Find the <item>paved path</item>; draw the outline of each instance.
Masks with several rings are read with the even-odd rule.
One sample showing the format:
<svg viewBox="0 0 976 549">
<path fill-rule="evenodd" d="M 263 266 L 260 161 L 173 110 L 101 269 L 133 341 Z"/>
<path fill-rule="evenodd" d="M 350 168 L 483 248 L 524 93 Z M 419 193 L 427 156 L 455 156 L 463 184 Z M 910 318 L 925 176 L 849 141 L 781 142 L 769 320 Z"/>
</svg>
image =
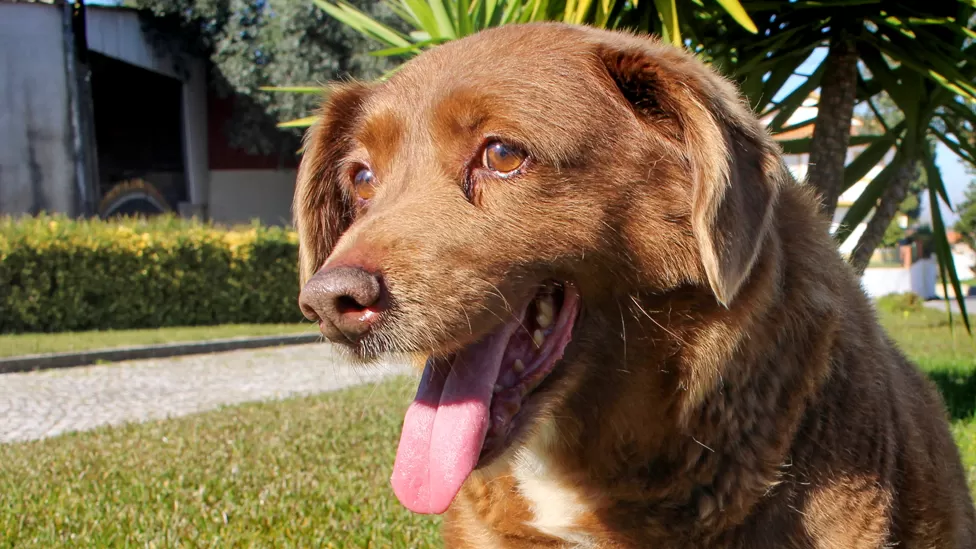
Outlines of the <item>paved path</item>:
<svg viewBox="0 0 976 549">
<path fill-rule="evenodd" d="M 377 380 L 387 376 L 408 371 L 405 366 L 390 363 L 366 368 L 356 368 L 342 361 L 327 343 L 274 348 L 115 363 L 108 365 L 0 375 L 0 443 L 43 438 L 70 431 L 91 429 L 98 426 L 179 416 L 209 410 L 223 405 L 312 394 Z"/>
<path fill-rule="evenodd" d="M 925 306 L 943 311 L 945 311 L 946 303 L 942 300 L 932 300 L 924 302 Z M 967 297 L 965 300 L 967 311 L 970 315 L 976 314 L 976 297 Z M 950 301 L 951 310 L 956 313 L 960 312 L 958 304 L 954 298 Z"/>
</svg>

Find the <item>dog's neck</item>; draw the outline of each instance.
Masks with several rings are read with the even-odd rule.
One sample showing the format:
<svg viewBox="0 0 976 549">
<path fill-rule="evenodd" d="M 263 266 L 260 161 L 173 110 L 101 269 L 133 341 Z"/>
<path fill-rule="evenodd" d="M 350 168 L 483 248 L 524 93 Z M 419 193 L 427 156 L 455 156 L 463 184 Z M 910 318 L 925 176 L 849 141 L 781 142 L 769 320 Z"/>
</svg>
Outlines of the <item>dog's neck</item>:
<svg viewBox="0 0 976 549">
<path fill-rule="evenodd" d="M 528 501 L 537 527 L 548 513 L 574 517 L 570 525 L 551 520 L 563 530 L 546 533 L 571 541 L 577 525 L 588 531 L 625 532 L 639 526 L 627 522 L 639 519 L 643 535 L 658 528 L 663 538 L 680 534 L 694 540 L 701 532 L 719 532 L 743 520 L 760 498 L 775 487 L 790 464 L 789 451 L 796 432 L 828 373 L 829 356 L 838 327 L 827 304 L 809 301 L 810 288 L 794 288 L 790 270 L 805 267 L 794 257 L 806 247 L 773 238 L 768 242 L 752 274 L 737 299 L 749 306 L 724 308 L 705 290 L 690 288 L 667 293 L 637 292 L 626 296 L 630 304 L 613 321 L 607 313 L 605 334 L 624 332 L 620 340 L 581 341 L 594 362 L 562 408 L 543 423 L 538 433 L 509 461 L 508 470 L 488 471 L 486 477 L 513 476 L 523 496 L 538 499 L 549 489 L 549 512 Z M 809 368 L 825 369 L 811 376 Z M 572 487 L 560 492 L 552 487 Z"/>
</svg>

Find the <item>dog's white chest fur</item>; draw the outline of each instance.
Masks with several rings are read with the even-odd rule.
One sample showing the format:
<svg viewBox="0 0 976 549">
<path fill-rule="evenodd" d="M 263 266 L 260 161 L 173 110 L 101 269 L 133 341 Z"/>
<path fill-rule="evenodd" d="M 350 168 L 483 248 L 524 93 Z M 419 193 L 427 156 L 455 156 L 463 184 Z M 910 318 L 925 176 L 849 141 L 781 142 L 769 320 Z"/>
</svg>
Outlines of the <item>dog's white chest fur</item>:
<svg viewBox="0 0 976 549">
<path fill-rule="evenodd" d="M 533 515 L 533 520 L 528 524 L 543 533 L 566 541 L 569 547 L 580 548 L 595 547 L 595 541 L 588 535 L 579 531 L 576 520 L 587 511 L 588 507 L 577 491 L 563 483 L 554 477 L 548 451 L 555 439 L 555 433 L 547 424 L 526 446 L 518 450 L 512 464 L 512 471 L 517 483 L 520 495 L 526 500 Z"/>
</svg>

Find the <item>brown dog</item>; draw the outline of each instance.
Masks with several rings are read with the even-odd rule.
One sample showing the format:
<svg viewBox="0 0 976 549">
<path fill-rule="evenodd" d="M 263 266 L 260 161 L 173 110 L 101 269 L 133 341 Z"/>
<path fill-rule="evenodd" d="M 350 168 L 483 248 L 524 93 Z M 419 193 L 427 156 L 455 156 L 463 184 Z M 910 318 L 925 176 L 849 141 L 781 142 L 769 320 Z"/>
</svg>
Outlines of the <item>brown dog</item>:
<svg viewBox="0 0 976 549">
<path fill-rule="evenodd" d="M 417 397 L 406 414 L 391 484 L 401 503 L 418 513 L 446 513 L 444 534 L 449 547 L 822 548 L 976 548 L 976 517 L 938 394 L 885 336 L 853 272 L 839 257 L 809 189 L 792 181 L 771 138 L 729 84 L 689 55 L 645 37 L 553 24 L 502 27 L 438 47 L 414 59 L 382 85 L 346 84 L 332 92 L 319 123 L 309 133 L 294 201 L 301 246 L 302 309 L 328 336 L 367 360 L 387 351 L 429 356 Z"/>
</svg>

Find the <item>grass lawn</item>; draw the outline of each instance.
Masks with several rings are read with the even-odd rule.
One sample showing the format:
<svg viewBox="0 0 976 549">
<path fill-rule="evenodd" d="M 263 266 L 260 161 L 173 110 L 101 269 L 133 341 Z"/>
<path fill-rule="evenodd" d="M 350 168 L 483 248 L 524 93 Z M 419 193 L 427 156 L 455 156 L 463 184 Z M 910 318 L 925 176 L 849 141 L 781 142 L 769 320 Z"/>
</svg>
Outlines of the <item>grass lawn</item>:
<svg viewBox="0 0 976 549">
<path fill-rule="evenodd" d="M 403 410 L 415 392 L 415 380 L 402 378 L 373 386 L 364 386 L 329 395 L 273 403 L 249 404 L 183 418 L 99 430 L 33 442 L 0 446 L 0 547 L 318 547 L 436 547 L 437 520 L 413 515 L 397 503 L 388 484 Z"/>
<path fill-rule="evenodd" d="M 948 317 L 945 311 L 921 307 L 910 311 L 881 311 L 881 321 L 891 336 L 908 356 L 914 360 L 939 387 L 952 419 L 952 429 L 967 469 L 970 491 L 976 496 L 976 410 L 976 342 L 967 334 L 959 316 L 955 317 L 954 330 L 950 330 Z M 970 315 L 971 324 L 976 331 L 976 315 Z"/>
<path fill-rule="evenodd" d="M 333 394 L 271 403 L 238 406 L 183 418 L 67 435 L 42 441 L 0 446 L 0 547 L 107 546 L 280 547 L 438 547 L 438 519 L 411 515 L 396 502 L 388 483 L 403 411 L 414 394 L 416 379 L 400 378 L 377 385 L 360 387 Z M 923 310 L 905 314 L 884 314 L 884 322 L 892 335 L 933 377 L 950 399 L 954 430 L 968 469 L 971 487 L 976 491 L 976 421 L 972 420 L 976 397 L 976 352 L 964 335 L 951 339 L 943 312 Z"/>
<path fill-rule="evenodd" d="M 955 316 L 954 329 L 950 330 L 948 316 L 945 311 L 921 307 L 909 312 L 881 311 L 881 321 L 888 332 L 906 354 L 918 364 L 939 387 L 951 415 L 956 420 L 972 418 L 976 409 L 976 341 L 967 334 L 960 315 Z M 976 332 L 976 315 L 970 315 L 971 325 Z"/>
<path fill-rule="evenodd" d="M 0 357 L 5 357 L 36 354 L 107 349 L 109 348 L 219 339 L 247 336 L 265 336 L 300 333 L 314 333 L 318 328 L 310 322 L 289 324 L 238 324 L 191 327 L 171 327 L 155 329 L 51 333 L 6 334 L 0 336 Z"/>
</svg>

